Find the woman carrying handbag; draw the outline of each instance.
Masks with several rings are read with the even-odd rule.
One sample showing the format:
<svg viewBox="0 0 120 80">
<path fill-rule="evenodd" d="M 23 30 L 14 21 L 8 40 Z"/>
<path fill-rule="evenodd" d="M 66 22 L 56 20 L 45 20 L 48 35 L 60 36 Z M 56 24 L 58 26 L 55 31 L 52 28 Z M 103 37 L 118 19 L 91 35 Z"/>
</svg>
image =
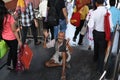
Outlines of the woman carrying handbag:
<svg viewBox="0 0 120 80">
<path fill-rule="evenodd" d="M 19 43 L 19 46 L 22 46 L 22 43 L 20 39 L 15 25 L 15 21 L 12 15 L 10 14 L 5 6 L 5 4 L 3 0 L 0 0 L 0 16 L 1 14 L 0 19 L 0 33 L 2 38 L 7 44 L 9 48 L 9 51 L 7 59 L 7 69 L 11 70 L 15 70 L 17 61 L 17 49 Z"/>
</svg>

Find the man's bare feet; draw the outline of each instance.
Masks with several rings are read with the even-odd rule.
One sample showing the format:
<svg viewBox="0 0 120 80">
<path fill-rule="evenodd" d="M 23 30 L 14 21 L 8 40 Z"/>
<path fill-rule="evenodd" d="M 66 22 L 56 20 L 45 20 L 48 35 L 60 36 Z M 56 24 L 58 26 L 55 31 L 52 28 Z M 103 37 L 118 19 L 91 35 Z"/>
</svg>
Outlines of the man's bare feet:
<svg viewBox="0 0 120 80">
<path fill-rule="evenodd" d="M 61 80 L 66 80 L 66 76 L 64 74 L 62 77 L 61 75 Z"/>
<path fill-rule="evenodd" d="M 61 80 L 66 80 L 66 73 L 64 71 L 61 76 Z"/>
</svg>

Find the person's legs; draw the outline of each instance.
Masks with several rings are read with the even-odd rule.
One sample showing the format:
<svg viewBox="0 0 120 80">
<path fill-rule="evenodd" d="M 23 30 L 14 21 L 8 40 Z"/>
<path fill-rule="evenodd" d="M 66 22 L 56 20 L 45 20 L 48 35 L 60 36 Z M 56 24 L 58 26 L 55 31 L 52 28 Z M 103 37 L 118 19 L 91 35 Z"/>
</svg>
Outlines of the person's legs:
<svg viewBox="0 0 120 80">
<path fill-rule="evenodd" d="M 81 45 L 83 40 L 84 35 L 80 34 L 79 37 L 79 39 L 78 44 Z M 81 20 L 80 25 L 80 31 L 78 32 L 80 32 L 84 24 L 85 20 Z"/>
<path fill-rule="evenodd" d="M 8 54 L 7 63 L 8 66 L 11 66 L 11 61 L 13 64 L 13 69 L 17 68 L 16 67 L 17 59 L 17 53 L 18 43 L 16 39 L 14 40 L 10 40 L 12 41 L 5 40 L 10 49 Z M 13 44 L 14 44 L 14 45 L 13 46 Z"/>
<path fill-rule="evenodd" d="M 51 59 L 44 64 L 48 67 L 54 67 L 61 66 L 61 64 L 57 63 L 55 63 L 55 60 Z"/>
<path fill-rule="evenodd" d="M 65 33 L 67 27 L 66 24 L 67 26 L 65 19 L 63 20 L 60 19 L 59 21 L 60 27 L 60 31 L 64 32 Z"/>
<path fill-rule="evenodd" d="M 34 39 L 34 43 L 35 45 L 39 45 L 40 43 L 39 41 L 38 43 L 37 34 L 37 27 L 36 29 L 34 21 L 32 21 L 32 25 L 30 26 L 31 28 L 32 34 Z"/>
<path fill-rule="evenodd" d="M 105 58 L 106 47 L 107 48 L 107 41 L 105 40 L 105 33 L 104 32 L 99 32 L 94 30 L 94 32 L 93 32 L 94 42 L 95 42 L 94 44 L 95 44 L 95 47 L 94 48 L 97 50 L 93 50 L 97 52 L 94 54 L 97 60 L 98 59 L 97 68 L 98 68 L 98 70 L 100 73 L 103 73 L 103 69 L 104 69 L 104 58 Z M 97 49 L 95 47 L 97 46 Z M 97 45 L 98 45 L 98 46 Z"/>
<path fill-rule="evenodd" d="M 80 34 L 79 41 L 78 40 L 78 45 L 81 45 L 83 40 L 84 35 Z"/>
<path fill-rule="evenodd" d="M 78 35 L 81 29 L 80 27 L 77 27 L 74 34 L 73 41 L 77 42 L 76 41 L 77 35 Z"/>
<path fill-rule="evenodd" d="M 78 27 L 76 27 L 76 29 L 73 39 L 73 41 L 76 41 L 77 36 L 82 28 L 85 20 L 81 20 L 80 22 L 80 26 Z M 80 36 L 79 40 L 81 38 Z"/>
<path fill-rule="evenodd" d="M 60 56 L 58 55 L 53 56 L 53 58 L 46 62 L 45 65 L 48 67 L 53 67 L 62 66 L 61 80 L 65 80 L 66 78 L 65 72 L 66 64 L 66 60 L 68 56 L 67 56 L 66 52 L 62 52 L 61 55 L 61 57 L 60 61 L 59 58 Z M 62 63 L 61 65 L 61 61 L 62 59 Z"/>
<path fill-rule="evenodd" d="M 89 39 L 88 40 L 88 44 L 89 42 L 88 49 L 89 50 L 91 50 L 92 41 Z"/>
<path fill-rule="evenodd" d="M 101 37 L 100 35 L 101 39 L 99 39 L 99 48 L 98 61 L 98 69 L 100 73 L 103 73 L 104 67 L 104 60 L 107 46 L 107 42 L 104 37 L 104 36 L 101 35 Z"/>
<path fill-rule="evenodd" d="M 11 66 L 12 56 L 12 50 L 11 41 L 9 41 L 5 40 L 5 41 L 10 49 L 9 50 L 8 56 L 7 59 L 7 66 Z M 12 43 L 12 45 L 13 45 L 13 44 Z"/>
<path fill-rule="evenodd" d="M 60 25 L 56 26 L 54 26 L 54 39 L 57 39 L 58 38 L 58 34 L 59 28 Z"/>
<path fill-rule="evenodd" d="M 13 40 L 13 45 L 14 43 L 13 48 L 13 52 L 12 50 L 13 54 L 12 58 L 13 62 L 13 68 L 15 69 L 16 68 L 17 60 L 17 53 L 18 43 L 16 39 L 14 42 Z"/>
<path fill-rule="evenodd" d="M 43 28 L 45 31 L 45 28 L 48 32 L 49 30 L 49 28 L 47 24 L 48 24 L 45 17 L 42 17 Z"/>
<path fill-rule="evenodd" d="M 50 31 L 51 35 L 51 40 L 54 39 L 54 27 L 53 26 L 49 26 Z"/>
<path fill-rule="evenodd" d="M 63 64 L 61 64 L 59 59 L 60 55 L 60 54 L 56 52 L 49 61 L 48 61 L 44 64 L 48 67 L 52 67 L 61 66 Z"/>
<path fill-rule="evenodd" d="M 66 74 L 65 76 L 66 72 L 65 74 L 66 62 L 66 52 L 62 52 L 62 69 L 61 80 L 66 80 Z"/>
<path fill-rule="evenodd" d="M 94 43 L 94 54 L 93 59 L 95 63 L 98 59 L 98 51 L 99 47 L 98 42 L 98 36 L 96 31 L 94 29 L 93 33 Z"/>
<path fill-rule="evenodd" d="M 24 44 L 26 41 L 27 36 L 28 28 L 27 26 L 23 26 L 22 29 L 22 43 Z"/>
</svg>

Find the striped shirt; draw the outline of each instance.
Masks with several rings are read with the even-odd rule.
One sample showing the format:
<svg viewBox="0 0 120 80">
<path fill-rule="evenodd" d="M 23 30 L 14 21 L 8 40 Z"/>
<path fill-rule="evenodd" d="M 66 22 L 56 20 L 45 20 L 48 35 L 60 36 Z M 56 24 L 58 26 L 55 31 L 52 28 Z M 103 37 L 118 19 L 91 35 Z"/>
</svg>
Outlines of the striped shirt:
<svg viewBox="0 0 120 80">
<path fill-rule="evenodd" d="M 20 16 L 21 18 L 20 19 L 22 26 L 31 26 L 31 22 L 35 17 L 35 16 L 32 3 L 29 3 L 27 7 L 26 8 L 25 12 L 21 12 Z"/>
</svg>

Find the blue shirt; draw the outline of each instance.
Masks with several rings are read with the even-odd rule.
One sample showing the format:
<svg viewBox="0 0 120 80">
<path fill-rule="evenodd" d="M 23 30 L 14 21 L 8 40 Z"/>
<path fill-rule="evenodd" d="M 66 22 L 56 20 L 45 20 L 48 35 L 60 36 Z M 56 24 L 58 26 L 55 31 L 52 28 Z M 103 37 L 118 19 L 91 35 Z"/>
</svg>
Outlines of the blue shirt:
<svg viewBox="0 0 120 80">
<path fill-rule="evenodd" d="M 116 25 L 117 23 L 118 25 L 118 21 L 120 26 L 120 10 L 113 6 L 111 7 L 109 8 L 111 9 L 109 9 L 112 15 L 113 28 L 115 29 Z"/>
</svg>

